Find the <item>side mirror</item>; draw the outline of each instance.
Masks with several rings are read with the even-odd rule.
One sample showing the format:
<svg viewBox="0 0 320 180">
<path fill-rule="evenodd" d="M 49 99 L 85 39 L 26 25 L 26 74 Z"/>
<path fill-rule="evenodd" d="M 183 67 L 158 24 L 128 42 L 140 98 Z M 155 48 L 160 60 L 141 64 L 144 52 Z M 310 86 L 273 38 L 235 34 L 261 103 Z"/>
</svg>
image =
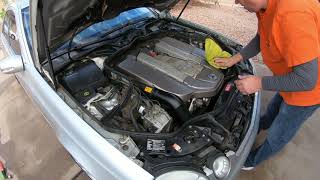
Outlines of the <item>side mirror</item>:
<svg viewBox="0 0 320 180">
<path fill-rule="evenodd" d="M 7 74 L 11 74 L 23 71 L 24 69 L 24 65 L 22 59 L 20 55 L 11 55 L 13 56 L 9 56 L 1 60 L 0 61 L 0 72 L 3 73 Z"/>
</svg>

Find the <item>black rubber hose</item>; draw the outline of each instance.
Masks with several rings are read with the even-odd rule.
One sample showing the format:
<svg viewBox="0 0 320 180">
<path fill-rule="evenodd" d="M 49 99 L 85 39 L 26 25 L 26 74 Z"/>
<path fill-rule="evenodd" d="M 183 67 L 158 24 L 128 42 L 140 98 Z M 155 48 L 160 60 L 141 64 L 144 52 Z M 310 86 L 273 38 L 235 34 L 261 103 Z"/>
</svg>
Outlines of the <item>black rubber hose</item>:
<svg viewBox="0 0 320 180">
<path fill-rule="evenodd" d="M 133 85 L 128 79 L 128 88 L 124 98 L 123 97 L 123 101 L 120 104 L 113 108 L 111 112 L 109 114 L 105 115 L 101 118 L 101 121 L 103 124 L 114 117 L 128 102 L 133 92 Z M 126 79 L 126 76 L 106 66 L 105 65 L 105 70 L 109 70 L 109 71 L 114 73 Z M 127 85 L 123 82 L 121 82 L 121 83 Z"/>
<path fill-rule="evenodd" d="M 130 118 L 134 126 L 136 131 L 139 132 L 141 131 L 138 123 L 136 119 L 133 114 L 134 108 L 135 110 L 138 104 L 138 101 L 136 101 L 134 102 L 133 103 L 132 107 L 130 107 L 130 113 L 129 111 L 130 117 Z"/>
<path fill-rule="evenodd" d="M 205 114 L 197 116 L 193 118 L 189 119 L 189 121 L 185 122 L 180 128 L 173 132 L 169 133 L 159 133 L 141 132 L 135 132 L 118 129 L 112 128 L 113 127 L 104 126 L 105 129 L 110 132 L 115 133 L 127 135 L 134 137 L 143 138 L 149 138 L 162 139 L 166 139 L 174 137 L 182 131 L 188 126 L 205 120 L 210 120 L 215 116 L 214 112 L 210 112 Z"/>
<path fill-rule="evenodd" d="M 111 119 L 125 106 L 128 102 L 132 94 L 132 87 L 130 84 L 129 86 L 124 99 L 119 105 L 115 106 L 109 114 L 102 117 L 101 120 L 103 123 Z"/>
<path fill-rule="evenodd" d="M 179 121 L 184 122 L 188 121 L 190 118 L 190 114 L 188 110 L 185 106 L 183 102 L 177 97 L 176 96 L 161 90 L 154 88 L 151 94 L 155 99 L 163 101 L 167 105 L 171 107 L 174 111 L 175 116 L 177 117 Z M 130 85 L 133 86 L 133 85 L 130 78 L 126 77 L 127 76 L 117 71 L 115 71 L 111 68 L 110 67 L 105 65 L 104 67 L 105 71 L 108 71 L 114 73 L 127 79 Z"/>
<path fill-rule="evenodd" d="M 174 95 L 168 93 L 164 91 L 159 90 L 154 88 L 151 94 L 151 96 L 152 96 L 157 99 L 163 101 L 174 110 L 175 115 L 181 122 L 185 122 L 189 120 L 190 118 L 190 114 L 188 110 L 180 99 Z"/>
<path fill-rule="evenodd" d="M 74 37 L 77 35 L 79 28 L 77 28 L 72 34 L 71 38 L 68 44 L 68 50 L 67 48 L 68 59 L 69 57 L 70 61 L 74 61 L 74 60 L 71 55 L 71 51 L 73 50 L 71 50 Z"/>
</svg>

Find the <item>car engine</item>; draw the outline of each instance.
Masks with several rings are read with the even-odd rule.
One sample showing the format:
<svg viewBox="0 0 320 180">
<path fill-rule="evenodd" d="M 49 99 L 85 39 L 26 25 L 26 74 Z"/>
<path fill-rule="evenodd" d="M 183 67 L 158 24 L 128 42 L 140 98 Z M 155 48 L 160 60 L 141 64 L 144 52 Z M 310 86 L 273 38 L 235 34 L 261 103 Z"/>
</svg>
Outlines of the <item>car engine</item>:
<svg viewBox="0 0 320 180">
<path fill-rule="evenodd" d="M 230 151 L 235 152 L 239 146 L 250 124 L 250 114 L 252 107 L 253 97 L 241 95 L 234 84 L 237 76 L 243 70 L 238 67 L 222 70 L 217 69 L 209 65 L 204 59 L 204 41 L 206 34 L 175 25 L 169 24 L 163 27 L 158 25 L 149 32 L 152 36 L 146 38 L 138 43 L 103 47 L 86 56 L 68 65 L 58 74 L 57 78 L 63 90 L 70 94 L 74 101 L 80 105 L 77 111 L 82 117 L 87 117 L 95 121 L 113 137 L 112 144 L 119 144 L 119 150 L 149 172 L 155 174 L 167 168 L 184 166 L 201 169 L 213 154 L 222 154 Z M 119 37 L 119 42 L 135 42 L 132 34 Z M 160 34 L 152 31 L 158 31 L 163 28 Z M 118 44 L 114 37 L 112 43 Z"/>
<path fill-rule="evenodd" d="M 192 46 L 185 43 L 169 37 L 164 37 L 154 44 L 152 48 L 146 48 L 141 51 L 136 58 L 132 56 L 121 62 L 118 66 L 121 71 L 133 77 L 141 82 L 178 96 L 182 101 L 186 102 L 193 98 L 207 98 L 216 95 L 223 83 L 223 74 L 218 70 L 212 67 L 209 67 L 204 59 L 204 50 Z"/>
</svg>

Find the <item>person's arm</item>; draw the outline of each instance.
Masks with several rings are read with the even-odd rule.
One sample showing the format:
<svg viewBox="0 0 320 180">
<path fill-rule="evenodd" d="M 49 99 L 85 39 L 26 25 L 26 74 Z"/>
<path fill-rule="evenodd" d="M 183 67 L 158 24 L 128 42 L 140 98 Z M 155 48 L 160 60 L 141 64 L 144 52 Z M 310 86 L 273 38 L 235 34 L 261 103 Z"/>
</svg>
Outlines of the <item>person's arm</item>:
<svg viewBox="0 0 320 180">
<path fill-rule="evenodd" d="M 255 37 L 238 53 L 233 56 L 229 58 L 219 58 L 215 59 L 215 63 L 220 66 L 223 67 L 230 67 L 239 62 L 250 58 L 256 55 L 260 52 L 260 35 L 257 33 Z"/>
<path fill-rule="evenodd" d="M 251 58 L 255 56 L 261 51 L 260 48 L 260 35 L 257 33 L 255 37 L 239 52 L 241 54 L 242 58 L 242 60 L 250 59 Z"/>
<path fill-rule="evenodd" d="M 262 77 L 262 89 L 266 90 L 277 91 L 287 92 L 306 91 L 312 90 L 316 85 L 318 78 L 318 58 L 315 58 L 315 59 L 306 63 L 296 66 L 293 67 L 293 71 L 285 75 L 279 76 L 268 76 Z"/>
</svg>

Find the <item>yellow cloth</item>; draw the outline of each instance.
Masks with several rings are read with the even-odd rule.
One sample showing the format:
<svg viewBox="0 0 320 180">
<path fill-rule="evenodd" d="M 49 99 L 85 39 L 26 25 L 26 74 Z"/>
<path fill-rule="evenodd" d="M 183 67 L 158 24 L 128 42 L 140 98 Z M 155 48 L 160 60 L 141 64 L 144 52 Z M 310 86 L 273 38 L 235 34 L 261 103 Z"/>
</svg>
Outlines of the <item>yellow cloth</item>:
<svg viewBox="0 0 320 180">
<path fill-rule="evenodd" d="M 232 56 L 231 54 L 227 52 L 222 50 L 222 49 L 214 40 L 210 38 L 206 38 L 205 43 L 205 57 L 207 62 L 212 66 L 218 69 L 226 69 L 226 67 L 222 67 L 216 64 L 215 61 L 216 58 L 228 58 Z"/>
</svg>

